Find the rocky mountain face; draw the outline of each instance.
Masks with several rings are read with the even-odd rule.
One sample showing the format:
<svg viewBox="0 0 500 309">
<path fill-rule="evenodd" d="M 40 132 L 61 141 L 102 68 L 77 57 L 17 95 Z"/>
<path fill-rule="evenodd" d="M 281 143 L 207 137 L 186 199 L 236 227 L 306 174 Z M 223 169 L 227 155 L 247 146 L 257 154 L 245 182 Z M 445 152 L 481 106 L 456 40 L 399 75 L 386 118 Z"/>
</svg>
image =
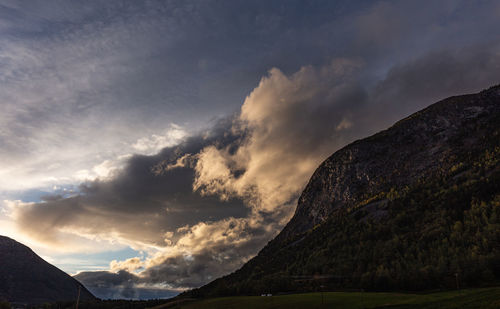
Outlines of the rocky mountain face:
<svg viewBox="0 0 500 309">
<path fill-rule="evenodd" d="M 465 287 L 500 283 L 500 162 L 500 85 L 478 93 L 447 98 L 398 122 L 390 128 L 365 139 L 359 140 L 334 153 L 317 168 L 299 199 L 295 215 L 279 235 L 238 271 L 185 294 L 191 296 L 206 296 L 316 290 L 320 287 L 330 289 L 360 288 L 378 290 L 402 289 L 413 290 L 453 287 L 458 279 Z"/>
<path fill-rule="evenodd" d="M 435 104 L 400 121 L 390 128 L 363 140 L 357 141 L 338 151 L 322 163 L 314 173 L 299 200 L 295 215 L 283 231 L 280 237 L 303 233 L 314 226 L 323 223 L 335 209 L 350 207 L 362 201 L 365 197 L 375 195 L 380 192 L 388 191 L 392 187 L 401 188 L 411 185 L 417 181 L 449 169 L 455 164 L 458 153 L 481 151 L 484 146 L 481 142 L 483 137 L 491 133 L 492 126 L 498 128 L 498 114 L 500 110 L 500 87 L 495 87 L 477 94 L 452 97 Z M 474 129 L 476 122 L 491 124 L 478 130 Z M 370 206 L 375 207 L 373 203 L 364 207 Z"/>
<path fill-rule="evenodd" d="M 7 237 L 0 236 L 0 299 L 11 302 L 32 304 L 48 302 L 76 300 L 80 288 L 80 300 L 92 300 L 96 298 L 82 285 L 76 280 L 56 267 L 48 263 L 34 253 L 31 249 L 16 241 Z"/>
</svg>

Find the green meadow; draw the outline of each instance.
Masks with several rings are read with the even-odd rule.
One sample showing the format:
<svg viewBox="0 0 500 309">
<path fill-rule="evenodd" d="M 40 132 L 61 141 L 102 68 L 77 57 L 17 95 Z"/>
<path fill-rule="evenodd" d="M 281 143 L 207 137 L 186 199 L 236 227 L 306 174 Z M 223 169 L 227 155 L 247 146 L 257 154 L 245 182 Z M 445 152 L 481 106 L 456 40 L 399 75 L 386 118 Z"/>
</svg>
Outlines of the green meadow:
<svg viewBox="0 0 500 309">
<path fill-rule="evenodd" d="M 170 303 L 155 307 L 155 309 L 170 308 L 175 309 L 179 308 L 186 309 L 204 309 L 257 308 L 261 309 L 268 308 L 278 309 L 283 308 L 291 309 L 296 308 L 345 308 L 349 309 L 376 308 L 478 308 L 500 308 L 500 287 L 493 288 L 471 289 L 456 291 L 440 292 L 423 294 L 397 293 L 353 292 L 332 292 L 283 295 L 266 297 L 260 296 L 243 296 L 215 298 L 200 300 L 180 300 L 175 303 Z"/>
</svg>

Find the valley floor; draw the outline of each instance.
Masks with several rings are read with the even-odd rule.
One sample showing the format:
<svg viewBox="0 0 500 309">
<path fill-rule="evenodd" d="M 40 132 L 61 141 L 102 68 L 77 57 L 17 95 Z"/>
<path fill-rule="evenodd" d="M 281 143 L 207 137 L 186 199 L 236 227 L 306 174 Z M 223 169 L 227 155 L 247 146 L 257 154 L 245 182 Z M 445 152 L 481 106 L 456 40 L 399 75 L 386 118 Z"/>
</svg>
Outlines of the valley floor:
<svg viewBox="0 0 500 309">
<path fill-rule="evenodd" d="M 216 298 L 201 300 L 186 300 L 176 303 L 171 303 L 156 307 L 155 309 L 171 308 L 194 309 L 201 308 L 208 309 L 213 308 L 222 309 L 239 308 L 243 309 L 248 308 L 272 308 L 276 309 L 281 308 L 351 308 L 355 309 L 368 308 L 435 308 L 500 308 L 500 287 L 472 289 L 457 291 L 440 292 L 424 294 L 396 293 L 354 292 L 335 292 L 313 293 L 272 296 L 244 296 Z"/>
</svg>

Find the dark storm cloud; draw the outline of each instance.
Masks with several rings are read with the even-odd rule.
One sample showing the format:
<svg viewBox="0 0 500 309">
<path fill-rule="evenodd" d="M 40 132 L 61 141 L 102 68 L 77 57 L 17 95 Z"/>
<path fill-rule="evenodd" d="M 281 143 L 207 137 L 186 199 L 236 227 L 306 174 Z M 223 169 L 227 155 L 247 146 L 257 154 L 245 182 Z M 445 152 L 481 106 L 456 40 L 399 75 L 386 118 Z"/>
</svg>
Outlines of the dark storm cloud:
<svg viewBox="0 0 500 309">
<path fill-rule="evenodd" d="M 164 149 L 159 154 L 151 156 L 134 156 L 130 158 L 123 169 L 115 174 L 111 181 L 98 180 L 80 185 L 80 194 L 67 198 L 58 195 L 45 197 L 42 203 L 28 205 L 19 210 L 19 224 L 23 225 L 26 232 L 31 232 L 33 237 L 56 243 L 58 238 L 54 231 L 65 228 L 80 227 L 88 233 L 105 235 L 114 232 L 124 239 L 164 246 L 164 234 L 186 225 L 192 225 L 205 220 L 215 221 L 228 217 L 242 218 L 248 214 L 248 210 L 240 200 L 221 201 L 215 196 L 201 196 L 192 190 L 194 170 L 188 166 L 175 168 L 164 173 L 154 173 L 155 169 L 159 166 L 173 164 L 181 157 L 187 154 L 196 154 L 207 145 L 229 145 L 238 139 L 226 127 L 224 135 L 220 135 L 227 119 L 214 125 L 214 130 L 205 136 L 193 136 L 176 146 Z M 41 222 L 35 226 L 29 223 L 36 221 Z M 40 229 L 44 229 L 44 233 L 39 233 Z"/>
<path fill-rule="evenodd" d="M 92 277 L 93 286 L 98 287 L 104 287 L 110 284 L 114 286 L 125 286 L 130 285 L 139 281 L 139 279 L 137 276 L 126 271 L 118 271 L 117 273 L 113 273 L 105 271 L 96 271 L 94 272 L 82 272 L 75 276 L 76 279 L 84 283 L 88 282 L 89 277 Z"/>
<path fill-rule="evenodd" d="M 494 44 L 470 46 L 452 50 L 439 50 L 433 51 L 418 58 L 395 66 L 389 70 L 385 79 L 377 84 L 371 96 L 373 101 L 372 106 L 381 110 L 387 111 L 384 116 L 380 115 L 379 121 L 385 122 L 384 125 L 397 120 L 402 116 L 407 115 L 420 109 L 431 103 L 450 96 L 468 93 L 473 93 L 489 87 L 500 82 L 500 41 Z M 367 120 L 368 125 L 375 121 Z"/>
</svg>

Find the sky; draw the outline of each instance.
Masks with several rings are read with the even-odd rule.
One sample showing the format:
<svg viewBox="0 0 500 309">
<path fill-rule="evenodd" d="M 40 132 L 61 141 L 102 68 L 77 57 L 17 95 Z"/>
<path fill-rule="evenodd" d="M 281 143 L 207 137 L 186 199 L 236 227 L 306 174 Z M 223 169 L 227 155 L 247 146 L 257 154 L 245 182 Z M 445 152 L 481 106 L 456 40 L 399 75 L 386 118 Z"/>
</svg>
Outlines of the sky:
<svg viewBox="0 0 500 309">
<path fill-rule="evenodd" d="M 298 197 L 317 166 L 336 150 L 351 142 L 383 130 L 402 118 L 448 96 L 476 92 L 500 83 L 500 3 L 496 1 L 298 1 L 294 0 L 218 1 L 10 1 L 0 0 L 0 232 L 29 246 L 42 257 L 77 278 L 100 298 L 166 298 L 183 290 L 200 286 L 239 268 L 279 232 L 293 215 Z"/>
</svg>

